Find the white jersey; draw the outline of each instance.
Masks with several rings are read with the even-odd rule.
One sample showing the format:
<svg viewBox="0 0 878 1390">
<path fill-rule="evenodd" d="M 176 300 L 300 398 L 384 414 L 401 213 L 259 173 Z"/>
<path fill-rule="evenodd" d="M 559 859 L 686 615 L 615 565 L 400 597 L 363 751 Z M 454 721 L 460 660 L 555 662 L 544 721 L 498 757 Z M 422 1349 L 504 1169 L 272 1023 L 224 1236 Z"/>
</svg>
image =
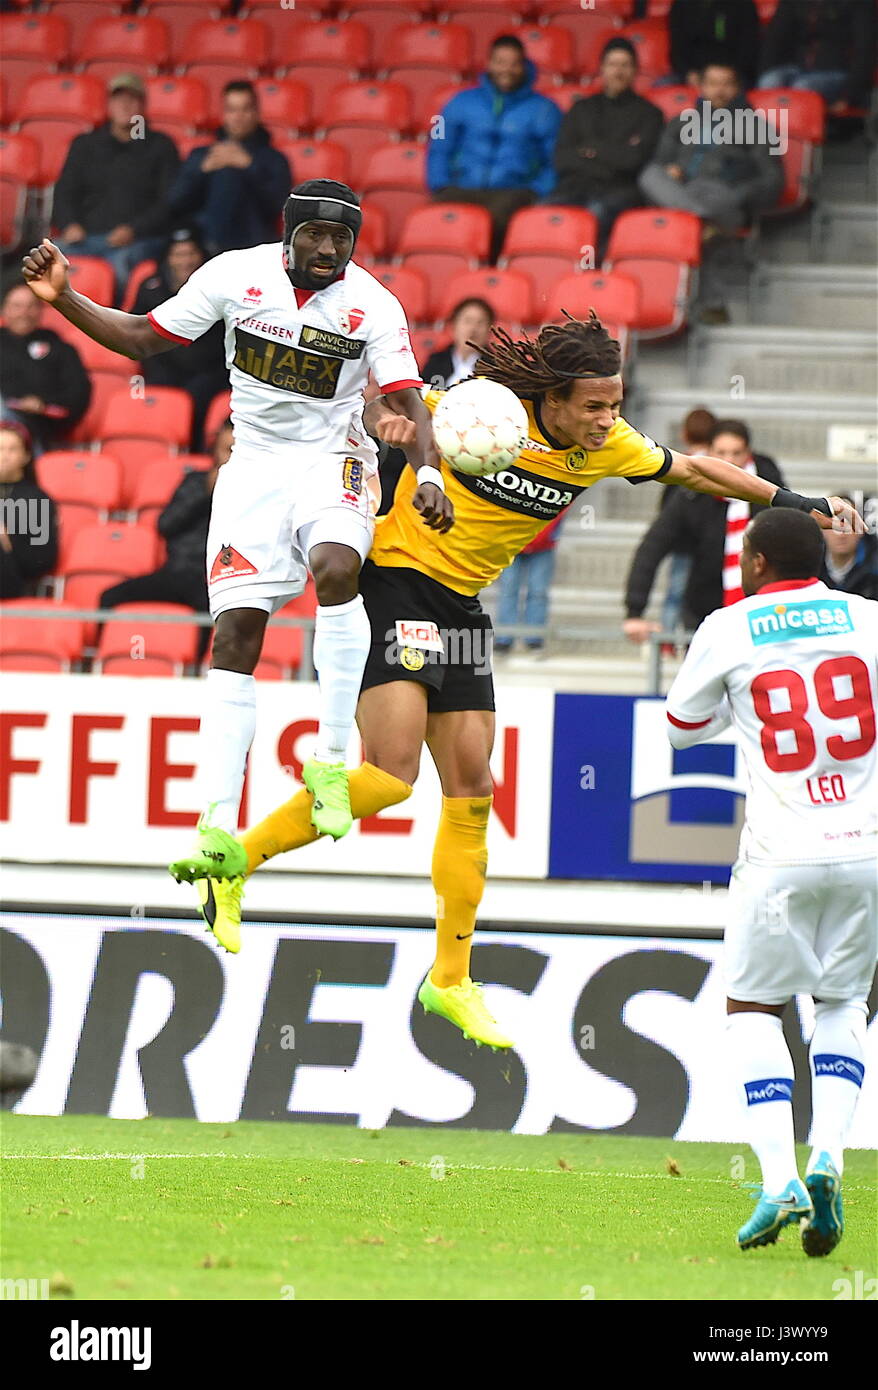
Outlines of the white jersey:
<svg viewBox="0 0 878 1390">
<path fill-rule="evenodd" d="M 271 451 L 301 443 L 333 453 L 376 452 L 362 425 L 363 393 L 370 369 L 382 391 L 420 385 L 420 373 L 411 348 L 404 310 L 394 295 L 362 267 L 350 262 L 341 278 L 323 289 L 311 292 L 294 289 L 283 266 L 283 245 L 279 242 L 223 253 L 196 270 L 178 293 L 147 315 L 158 333 L 179 343 L 191 343 L 221 319 L 225 324 L 226 362 L 230 372 L 231 406 L 236 450 Z"/>
<path fill-rule="evenodd" d="M 734 724 L 750 783 L 739 857 L 752 861 L 793 864 L 869 858 L 878 854 L 878 749 L 876 745 L 876 709 L 878 705 L 878 602 L 830 589 L 817 579 L 765 585 L 757 594 L 709 615 L 699 628 L 667 698 L 670 740 L 678 749 L 700 741 Z"/>
</svg>

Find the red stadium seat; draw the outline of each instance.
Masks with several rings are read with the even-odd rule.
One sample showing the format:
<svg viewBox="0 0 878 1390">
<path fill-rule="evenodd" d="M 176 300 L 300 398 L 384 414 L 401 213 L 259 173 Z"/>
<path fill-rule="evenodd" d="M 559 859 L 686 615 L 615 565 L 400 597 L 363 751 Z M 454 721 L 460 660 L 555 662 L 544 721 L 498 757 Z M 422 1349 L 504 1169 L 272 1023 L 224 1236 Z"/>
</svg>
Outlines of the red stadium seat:
<svg viewBox="0 0 878 1390">
<path fill-rule="evenodd" d="M 0 125 L 4 125 L 13 119 L 9 99 L 9 94 L 5 80 L 1 75 L 0 77 Z"/>
<path fill-rule="evenodd" d="M 89 443 L 98 437 L 105 409 L 109 399 L 119 391 L 121 382 L 120 374 L 115 372 L 89 370 L 92 392 L 91 399 L 87 412 L 70 432 L 66 442 L 73 444 Z"/>
<path fill-rule="evenodd" d="M 401 257 L 401 262 L 406 268 L 416 270 L 426 278 L 430 286 L 431 297 L 435 296 L 441 286 L 451 276 L 464 273 L 477 268 L 474 258 L 463 252 L 415 252 L 408 253 Z M 432 305 L 431 313 L 436 311 Z"/>
<path fill-rule="evenodd" d="M 399 253 L 405 256 L 414 253 L 456 253 L 465 255 L 474 260 L 487 260 L 491 239 L 492 225 L 490 215 L 485 208 L 475 205 L 451 203 L 437 203 L 413 211 L 407 219 L 399 239 Z"/>
<path fill-rule="evenodd" d="M 113 62 L 128 65 L 144 65 L 157 69 L 168 64 L 170 53 L 170 37 L 168 26 L 156 16 L 120 15 L 101 18 L 92 22 L 79 45 L 76 61 L 89 71 L 92 64 Z"/>
<path fill-rule="evenodd" d="M 230 414 L 231 396 L 231 390 L 218 392 L 213 398 L 206 413 L 203 429 L 204 440 L 207 447 L 212 449 L 217 433 Z"/>
<path fill-rule="evenodd" d="M 378 83 L 357 82 L 341 85 L 330 93 L 318 118 L 328 125 L 330 138 L 334 138 L 332 132 L 341 127 L 360 126 L 385 130 L 387 135 L 403 133 L 411 128 L 411 105 L 408 92 L 403 85 L 391 82 Z"/>
<path fill-rule="evenodd" d="M 235 64 L 240 68 L 264 69 L 268 65 L 270 54 L 270 36 L 267 27 L 260 19 L 237 20 L 226 18 L 203 20 L 189 28 L 180 43 L 175 46 L 174 62 L 185 66 L 207 64 Z"/>
<path fill-rule="evenodd" d="M 662 77 L 670 72 L 670 52 L 668 30 L 664 20 L 641 19 L 625 25 L 619 32 L 619 36 L 626 39 L 634 45 L 637 54 L 639 71 L 644 76 Z"/>
<path fill-rule="evenodd" d="M 768 115 L 777 112 L 785 112 L 788 138 L 821 145 L 825 138 L 826 104 L 822 96 L 815 92 L 794 89 L 776 88 L 772 89 L 758 89 L 748 93 L 748 100 L 753 109 L 763 111 Z"/>
<path fill-rule="evenodd" d="M 15 180 L 28 186 L 40 186 L 40 147 L 37 141 L 27 134 L 21 132 L 1 131 L 0 136 L 0 174 L 4 179 Z"/>
<path fill-rule="evenodd" d="M 98 437 L 106 447 L 112 439 L 133 437 L 143 440 L 160 440 L 166 444 L 185 449 L 188 445 L 191 433 L 193 408 L 191 395 L 179 388 L 154 386 L 145 386 L 143 394 L 133 395 L 129 389 L 118 390 L 108 401 Z"/>
<path fill-rule="evenodd" d="M 687 212 L 659 209 L 636 209 L 622 214 L 617 220 L 611 234 L 604 270 L 618 270 L 638 281 L 641 288 L 641 303 L 635 327 L 642 336 L 652 338 L 669 336 L 679 331 L 686 322 L 693 269 L 701 262 L 701 222 L 695 215 Z"/>
<path fill-rule="evenodd" d="M 101 305 L 112 307 L 114 300 L 114 277 L 112 268 L 108 261 L 93 256 L 78 256 L 70 255 L 69 260 L 69 276 L 71 287 Z"/>
<path fill-rule="evenodd" d="M 136 363 L 122 355 L 111 350 L 96 342 L 61 315 L 52 313 L 50 317 L 44 317 L 44 323 L 48 326 L 76 350 L 84 367 L 90 375 L 95 372 L 115 376 L 117 389 L 139 369 Z"/>
<path fill-rule="evenodd" d="M 371 273 L 398 298 L 410 323 L 424 322 L 428 317 L 429 294 L 430 286 L 425 277 L 419 272 L 403 265 L 374 264 L 370 268 Z"/>
<path fill-rule="evenodd" d="M 444 286 L 438 287 L 439 319 L 448 319 L 457 304 L 467 298 L 482 298 L 490 304 L 497 320 L 510 320 L 516 323 L 532 322 L 534 318 L 533 305 L 533 288 L 529 277 L 515 270 L 487 268 L 452 277 Z"/>
<path fill-rule="evenodd" d="M 192 618 L 192 609 L 182 604 L 158 602 L 134 602 L 119 605 L 112 611 L 121 618 L 124 614 L 125 621 L 109 621 L 103 626 L 97 649 L 97 669 L 104 674 L 132 676 L 154 675 L 181 676 L 185 666 L 197 660 L 200 628 L 193 622 L 143 622 L 139 615 L 161 615 L 171 618 Z"/>
<path fill-rule="evenodd" d="M 371 198 L 362 198 L 361 203 L 365 233 L 365 241 L 362 229 L 356 245 L 359 253 L 368 248 L 368 254 L 380 259 L 388 254 L 389 242 L 389 232 L 388 217 L 384 207 L 373 202 Z"/>
<path fill-rule="evenodd" d="M 630 18 L 635 4 L 635 0 L 591 0 L 586 10 L 586 15 L 594 12 L 602 16 L 610 16 L 620 23 Z M 545 5 L 540 5 L 540 9 L 546 11 L 546 17 L 554 23 L 561 16 L 575 12 L 583 13 L 581 0 L 546 0 Z"/>
<path fill-rule="evenodd" d="M 14 252 L 21 244 L 24 236 L 25 216 L 27 201 L 27 185 L 17 180 L 0 175 L 0 249 L 4 254 Z"/>
<path fill-rule="evenodd" d="M 501 267 L 527 276 L 531 283 L 535 307 L 545 301 L 551 293 L 559 278 L 581 269 L 578 257 L 559 257 L 551 255 L 524 255 L 504 258 Z"/>
<path fill-rule="evenodd" d="M 154 260 L 144 260 L 133 267 L 128 278 L 120 306 L 121 311 L 132 312 L 140 288 L 143 283 L 156 273 L 159 264 Z"/>
<path fill-rule="evenodd" d="M 83 527 L 75 537 L 63 573 L 65 602 L 86 608 L 98 607 L 101 592 L 124 579 L 152 572 L 158 560 L 159 542 L 158 535 L 150 525 L 115 523 Z M 90 631 L 87 640 L 91 640 L 95 625 L 89 624 Z"/>
<path fill-rule="evenodd" d="M 411 212 L 430 203 L 430 195 L 425 191 L 419 192 L 391 189 L 376 189 L 369 192 L 368 201 L 371 210 L 378 213 L 382 219 L 385 229 L 383 244 L 388 255 L 396 255 L 400 232 Z"/>
<path fill-rule="evenodd" d="M 563 27 L 550 24 L 515 27 L 512 31 L 523 43 L 528 58 L 535 63 L 541 74 L 547 74 L 556 78 L 575 73 L 574 44 L 569 30 Z"/>
<path fill-rule="evenodd" d="M 188 75 L 197 77 L 207 90 L 209 111 L 208 126 L 212 132 L 220 123 L 223 90 L 229 82 L 241 80 L 259 81 L 259 73 L 255 67 L 245 67 L 235 62 L 225 63 L 206 62 L 188 68 Z"/>
<path fill-rule="evenodd" d="M 583 78 L 594 77 L 598 72 L 601 54 L 607 42 L 619 32 L 619 19 L 614 15 L 601 11 L 580 9 L 576 14 L 552 14 L 549 19 L 553 28 L 563 29 L 570 34 L 574 46 L 573 73 Z"/>
<path fill-rule="evenodd" d="M 209 118 L 208 92 L 203 82 L 195 76 L 154 76 L 147 79 L 146 84 L 147 96 L 146 109 L 150 126 L 163 131 L 169 126 L 196 130 L 205 128 Z"/>
<path fill-rule="evenodd" d="M 428 24 L 420 23 L 400 24 L 389 36 L 386 43 L 375 57 L 375 66 L 393 72 L 397 69 L 443 69 L 450 74 L 455 71 L 461 74 L 470 71 L 473 59 L 471 34 L 465 26 L 456 23 Z"/>
<path fill-rule="evenodd" d="M 511 258 L 526 254 L 547 256 L 551 254 L 567 262 L 574 259 L 577 263 L 590 249 L 593 255 L 598 239 L 598 226 L 596 216 L 587 210 L 547 204 L 519 210 L 510 220 L 502 250 L 502 265 Z"/>
<path fill-rule="evenodd" d="M 368 30 L 370 37 L 370 48 L 377 66 L 387 40 L 401 24 L 415 22 L 422 17 L 418 0 L 397 0 L 396 4 L 380 6 L 373 3 L 360 3 L 360 0 L 347 0 L 342 9 Z"/>
<path fill-rule="evenodd" d="M 45 452 L 37 461 L 36 467 L 39 484 L 57 503 L 73 504 L 109 513 L 122 505 L 122 466 L 118 459 L 109 453 L 83 452 L 54 450 Z"/>
<path fill-rule="evenodd" d="M 563 321 L 565 311 L 576 318 L 587 320 L 591 307 L 602 321 L 631 327 L 636 324 L 640 313 L 641 293 L 638 281 L 618 272 L 591 271 L 565 276 L 557 281 L 537 317 L 542 322 Z"/>
<path fill-rule="evenodd" d="M 274 60 L 278 66 L 291 65 L 297 77 L 300 67 L 314 65 L 345 70 L 353 73 L 368 70 L 370 63 L 370 33 L 368 28 L 353 17 L 340 22 L 319 20 L 297 24 L 295 28 L 289 30 L 287 41 L 280 46 L 275 45 Z"/>
<path fill-rule="evenodd" d="M 18 133 L 25 135 L 36 142 L 39 149 L 38 180 L 40 186 L 54 184 L 61 173 L 71 142 L 77 135 L 86 133 L 93 128 L 92 124 L 83 120 L 36 119 L 25 122 Z"/>
<path fill-rule="evenodd" d="M 106 95 L 105 84 L 92 74 L 64 74 L 35 75 L 28 82 L 22 95 L 17 114 L 18 121 L 23 122 L 37 119 L 82 120 L 93 126 L 103 123 L 106 118 Z"/>
<path fill-rule="evenodd" d="M 58 533 L 59 540 L 57 560 L 54 573 L 50 578 L 56 578 L 63 573 L 76 536 L 86 527 L 104 524 L 106 520 L 104 509 L 78 504 L 58 503 L 57 507 Z"/>
<path fill-rule="evenodd" d="M 25 91 L 33 79 L 55 71 L 55 65 L 31 56 L 30 58 L 3 60 L 3 75 L 8 103 L 15 114 L 15 120 Z"/>
<path fill-rule="evenodd" d="M 426 154 L 424 145 L 415 141 L 396 141 L 376 146 L 370 155 L 361 178 L 360 187 L 367 192 L 377 189 L 395 189 L 419 192 L 425 191 Z"/>
<path fill-rule="evenodd" d="M 424 365 L 431 354 L 443 346 L 448 346 L 448 334 L 446 330 L 428 329 L 419 329 L 415 328 L 411 332 L 412 349 L 419 367 L 423 371 Z"/>
<path fill-rule="evenodd" d="M 51 3 L 51 14 L 63 18 L 69 29 L 69 50 L 71 61 L 75 62 L 83 38 L 94 19 L 120 14 L 123 7 L 122 2 L 114 3 L 109 0 L 60 0 L 60 3 Z"/>
<path fill-rule="evenodd" d="M 65 611 L 75 609 L 75 604 L 59 603 L 56 599 L 28 597 L 4 602 L 0 608 L 0 663 L 4 671 L 69 671 L 72 663 L 81 657 L 84 645 L 85 625 L 82 620 L 61 617 Z M 19 610 L 39 610 L 44 616 L 33 618 L 18 616 Z"/>
<path fill-rule="evenodd" d="M 508 5 L 496 0 L 486 4 L 483 0 L 475 0 L 471 3 L 456 3 L 452 0 L 443 0 L 439 7 L 454 22 L 465 26 L 471 35 L 475 70 L 482 71 L 485 65 L 490 43 L 498 34 L 506 33 L 525 21 L 533 7 L 531 0 L 521 0 Z"/>
<path fill-rule="evenodd" d="M 173 36 L 174 45 L 178 47 L 184 40 L 194 24 L 202 22 L 206 19 L 216 19 L 229 12 L 231 5 L 230 0 L 222 0 L 206 5 L 196 0 L 150 0 L 147 4 L 138 7 L 140 11 L 145 11 L 151 16 L 161 19 L 168 27 Z"/>
<path fill-rule="evenodd" d="M 344 146 L 328 140 L 315 140 L 308 137 L 292 140 L 276 139 L 275 145 L 287 158 L 292 171 L 294 184 L 312 178 L 324 178 L 347 183 L 350 178 L 350 166 L 348 153 Z"/>
<path fill-rule="evenodd" d="M 212 465 L 211 455 L 178 454 L 173 456 L 162 454 L 150 460 L 139 470 L 127 500 L 128 509 L 137 515 L 138 520 L 154 522 L 169 503 L 176 489 L 186 474 L 193 471 L 204 471 Z"/>
<path fill-rule="evenodd" d="M 671 120 L 680 115 L 683 111 L 694 107 L 698 94 L 695 88 L 683 85 L 672 86 L 653 86 L 642 94 L 662 111 L 666 122 Z"/>
<path fill-rule="evenodd" d="M 70 30 L 65 20 L 57 14 L 20 14 L 2 13 L 0 17 L 0 51 L 3 55 L 4 69 L 10 60 L 22 58 L 39 59 L 44 72 L 48 63 L 55 65 L 67 63 L 70 52 Z"/>
<path fill-rule="evenodd" d="M 273 131 L 282 131 L 289 136 L 309 127 L 311 118 L 312 94 L 307 84 L 298 80 L 285 78 L 276 80 L 260 82 L 258 90 L 261 122 Z"/>
<path fill-rule="evenodd" d="M 575 102 L 590 94 L 580 86 L 570 83 L 566 83 L 557 86 L 540 78 L 535 86 L 535 90 L 554 101 L 565 114 Z"/>
</svg>

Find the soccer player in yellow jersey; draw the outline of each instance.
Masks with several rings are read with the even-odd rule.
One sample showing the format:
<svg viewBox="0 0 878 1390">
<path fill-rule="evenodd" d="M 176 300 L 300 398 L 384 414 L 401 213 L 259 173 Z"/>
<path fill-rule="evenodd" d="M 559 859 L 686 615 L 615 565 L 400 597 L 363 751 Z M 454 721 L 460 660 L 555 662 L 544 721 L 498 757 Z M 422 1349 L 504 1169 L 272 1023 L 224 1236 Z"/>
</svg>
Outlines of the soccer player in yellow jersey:
<svg viewBox="0 0 878 1390">
<path fill-rule="evenodd" d="M 485 881 L 487 826 L 493 797 L 489 762 L 494 732 L 493 683 L 483 650 L 492 626 L 477 597 L 543 528 L 589 486 L 607 476 L 681 484 L 696 491 L 812 511 L 823 526 L 831 527 L 833 514 L 852 516 L 850 505 L 837 498 L 805 499 L 717 459 L 679 454 L 647 438 L 621 418 L 620 349 L 593 313 L 588 320 L 545 326 L 535 340 L 514 341 L 500 330 L 482 355 L 476 372 L 513 390 L 525 404 L 530 424 L 528 443 L 515 464 L 488 478 L 457 474 L 443 463 L 440 480 L 454 508 L 454 528 L 426 535 L 407 501 L 416 481 L 410 469 L 402 475 L 390 512 L 378 521 L 373 547 L 361 573 L 361 590 L 372 627 L 372 642 L 356 716 L 365 747 L 365 763 L 349 775 L 352 815 L 366 817 L 409 797 L 426 743 L 442 785 L 442 808 L 431 869 L 437 904 L 437 957 L 418 994 L 424 1007 L 449 1019 L 476 1041 L 504 1048 L 513 1044 L 491 1016 L 468 972 L 474 927 Z M 242 837 L 250 872 L 271 857 L 314 841 L 310 794 L 304 789 Z M 241 879 L 205 881 L 203 912 L 222 945 L 239 949 Z M 367 406 L 366 425 L 380 439 L 408 450 L 415 445 L 414 426 L 383 399 Z M 455 639 L 456 651 L 437 652 L 437 639 Z M 425 389 L 426 405 L 433 410 L 442 393 Z"/>
</svg>

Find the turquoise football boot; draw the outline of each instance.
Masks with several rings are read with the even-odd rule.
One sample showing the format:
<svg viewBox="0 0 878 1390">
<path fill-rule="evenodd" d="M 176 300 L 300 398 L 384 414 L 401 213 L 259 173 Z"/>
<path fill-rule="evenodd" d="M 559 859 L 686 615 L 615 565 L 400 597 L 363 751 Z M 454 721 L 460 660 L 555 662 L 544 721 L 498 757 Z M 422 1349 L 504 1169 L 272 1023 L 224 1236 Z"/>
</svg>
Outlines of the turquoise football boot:
<svg viewBox="0 0 878 1390">
<path fill-rule="evenodd" d="M 840 1175 L 825 1150 L 820 1155 L 814 1168 L 805 1178 L 805 1186 L 813 1203 L 814 1215 L 802 1232 L 802 1246 L 807 1256 L 826 1256 L 840 1243 L 844 1230 L 844 1223 Z"/>
<path fill-rule="evenodd" d="M 790 1183 L 784 1192 L 774 1197 L 767 1196 L 762 1189 L 757 1189 L 759 1195 L 756 1207 L 750 1219 L 737 1233 L 738 1247 L 743 1250 L 775 1243 L 781 1230 L 788 1225 L 812 1219 L 813 1209 L 808 1191 L 801 1180 L 797 1179 Z"/>
</svg>

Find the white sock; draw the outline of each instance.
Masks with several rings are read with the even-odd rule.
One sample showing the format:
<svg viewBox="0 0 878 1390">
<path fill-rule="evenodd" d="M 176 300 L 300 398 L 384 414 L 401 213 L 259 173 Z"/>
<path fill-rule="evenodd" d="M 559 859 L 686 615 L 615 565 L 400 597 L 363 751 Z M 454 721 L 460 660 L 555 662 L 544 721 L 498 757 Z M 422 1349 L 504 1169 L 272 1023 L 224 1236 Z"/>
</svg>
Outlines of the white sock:
<svg viewBox="0 0 878 1390">
<path fill-rule="evenodd" d="M 840 1175 L 843 1171 L 844 1146 L 860 1094 L 864 1071 L 867 1007 L 863 1001 L 844 1004 L 817 1003 L 816 1008 L 816 1023 L 809 1050 L 812 1079 L 812 1148 L 807 1171 L 815 1167 L 822 1153 L 827 1152 Z"/>
<path fill-rule="evenodd" d="M 371 642 L 371 628 L 361 595 L 343 604 L 317 607 L 314 640 L 314 664 L 318 673 L 321 702 L 320 723 L 314 757 L 323 762 L 343 762 L 346 758 L 348 743 L 353 726 L 363 673 Z"/>
<path fill-rule="evenodd" d="M 256 721 L 256 684 L 253 676 L 221 669 L 212 669 L 207 673 L 198 751 L 200 800 L 203 807 L 203 824 L 236 833 L 247 756 L 255 733 Z"/>
<path fill-rule="evenodd" d="M 731 1057 L 731 1070 L 740 1097 L 746 1108 L 747 1137 L 761 1165 L 763 1189 L 768 1196 L 780 1195 L 798 1175 L 795 1156 L 792 1105 L 794 1068 L 780 1018 L 770 1014 L 748 1011 L 728 1015 L 727 1036 Z"/>
</svg>

